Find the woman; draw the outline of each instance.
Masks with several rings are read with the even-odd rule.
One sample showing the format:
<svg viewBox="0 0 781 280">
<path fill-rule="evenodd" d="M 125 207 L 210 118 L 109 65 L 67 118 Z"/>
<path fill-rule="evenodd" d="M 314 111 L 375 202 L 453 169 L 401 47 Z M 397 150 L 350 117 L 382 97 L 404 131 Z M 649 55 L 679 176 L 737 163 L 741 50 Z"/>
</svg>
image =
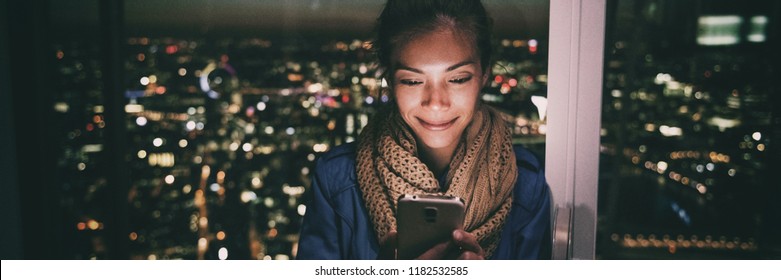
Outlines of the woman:
<svg viewBox="0 0 781 280">
<path fill-rule="evenodd" d="M 466 205 L 464 229 L 454 231 L 451 239 L 429 249 L 418 258 L 423 259 L 533 259 L 545 257 L 549 249 L 550 207 L 549 192 L 540 164 L 533 155 L 520 146 L 512 147 L 510 128 L 497 111 L 480 102 L 479 94 L 489 77 L 491 51 L 490 30 L 491 22 L 479 0 L 389 0 L 378 20 L 378 34 L 374 45 L 388 81 L 393 102 L 386 110 L 375 117 L 359 136 L 358 143 L 337 147 L 320 158 L 313 176 L 312 195 L 302 227 L 298 253 L 298 259 L 361 259 L 394 258 L 396 230 L 396 199 L 403 194 L 445 194 L 463 198 Z"/>
</svg>

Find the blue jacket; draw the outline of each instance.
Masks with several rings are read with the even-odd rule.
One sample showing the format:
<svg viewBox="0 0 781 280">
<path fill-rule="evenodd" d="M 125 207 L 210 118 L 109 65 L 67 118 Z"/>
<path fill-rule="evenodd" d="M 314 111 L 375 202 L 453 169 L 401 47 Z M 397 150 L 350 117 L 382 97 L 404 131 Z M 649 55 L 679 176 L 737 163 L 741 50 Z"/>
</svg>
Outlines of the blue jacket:
<svg viewBox="0 0 781 280">
<path fill-rule="evenodd" d="M 365 207 L 357 181 L 355 167 L 356 145 L 352 143 L 336 147 L 321 157 L 316 165 L 300 236 L 297 259 L 376 259 L 379 251 L 378 241 L 372 226 L 371 220 Z M 491 259 L 541 259 L 550 258 L 551 237 L 550 232 L 550 193 L 541 164 L 533 154 L 521 146 L 514 146 L 519 174 L 513 193 L 512 208 L 502 232 L 500 242 Z"/>
</svg>

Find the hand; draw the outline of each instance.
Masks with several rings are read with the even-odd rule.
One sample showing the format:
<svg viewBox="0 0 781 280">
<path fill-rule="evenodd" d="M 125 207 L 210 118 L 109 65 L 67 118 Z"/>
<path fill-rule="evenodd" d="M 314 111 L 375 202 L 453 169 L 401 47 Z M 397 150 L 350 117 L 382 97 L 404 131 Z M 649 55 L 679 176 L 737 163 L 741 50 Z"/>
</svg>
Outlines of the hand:
<svg viewBox="0 0 781 280">
<path fill-rule="evenodd" d="M 453 231 L 451 240 L 437 244 L 415 259 L 447 259 L 470 260 L 480 260 L 484 259 L 484 251 L 477 241 L 476 237 L 472 234 L 460 229 Z"/>
<path fill-rule="evenodd" d="M 452 237 L 452 242 L 461 249 L 458 255 L 457 259 L 462 260 L 483 260 L 485 257 L 485 253 L 484 251 L 477 241 L 476 237 L 472 234 L 460 229 L 453 231 Z"/>
<path fill-rule="evenodd" d="M 416 258 L 416 260 L 431 260 L 454 259 L 455 255 L 458 251 L 458 246 L 455 245 L 451 239 L 447 241 L 443 242 L 435 245 Z"/>
<path fill-rule="evenodd" d="M 396 259 L 396 251 L 398 246 L 397 239 L 397 231 L 391 231 L 379 241 L 379 252 L 377 258 L 379 260 L 391 260 Z M 417 258 L 415 259 L 445 259 L 445 255 L 455 255 L 452 253 L 457 252 L 458 247 L 454 245 L 453 241 L 449 240 L 438 244 L 434 246 Z M 451 257 L 453 260 L 455 257 Z M 446 253 L 450 252 L 450 254 Z"/>
<path fill-rule="evenodd" d="M 380 248 L 377 259 L 380 260 L 391 260 L 396 259 L 397 241 L 397 231 L 391 231 L 379 241 Z"/>
</svg>

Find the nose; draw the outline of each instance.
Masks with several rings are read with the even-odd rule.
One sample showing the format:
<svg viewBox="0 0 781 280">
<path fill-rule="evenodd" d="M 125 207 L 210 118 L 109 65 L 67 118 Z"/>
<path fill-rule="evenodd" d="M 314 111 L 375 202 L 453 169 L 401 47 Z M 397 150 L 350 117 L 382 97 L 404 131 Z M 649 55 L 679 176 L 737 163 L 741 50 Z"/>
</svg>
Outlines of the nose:
<svg viewBox="0 0 781 280">
<path fill-rule="evenodd" d="M 448 93 L 446 87 L 432 83 L 428 83 L 426 87 L 423 100 L 421 105 L 424 107 L 427 107 L 433 110 L 447 110 L 450 106 L 450 101 Z"/>
</svg>

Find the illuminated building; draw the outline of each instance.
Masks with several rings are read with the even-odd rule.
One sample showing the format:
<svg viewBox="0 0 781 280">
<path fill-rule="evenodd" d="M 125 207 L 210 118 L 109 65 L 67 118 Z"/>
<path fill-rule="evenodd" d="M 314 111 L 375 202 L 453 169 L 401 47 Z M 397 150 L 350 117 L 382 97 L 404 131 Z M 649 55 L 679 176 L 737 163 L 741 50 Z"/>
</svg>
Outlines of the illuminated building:
<svg viewBox="0 0 781 280">
<path fill-rule="evenodd" d="M 771 117 L 778 115 L 778 107 L 771 102 L 774 90 L 773 67 L 768 60 L 773 45 L 765 41 L 765 22 L 773 6 L 754 2 L 729 5 L 704 1 L 615 1 L 612 5 L 615 16 L 608 32 L 608 54 L 606 58 L 600 181 L 598 256 L 604 258 L 691 258 L 700 259 L 723 258 L 765 258 L 778 253 L 778 224 L 770 221 L 779 218 L 768 198 L 778 193 L 769 174 L 773 161 L 769 151 L 773 150 Z"/>
<path fill-rule="evenodd" d="M 124 125 L 129 136 L 126 159 L 131 181 L 128 196 L 128 232 L 120 233 L 129 246 L 128 259 L 290 259 L 295 257 L 300 221 L 306 210 L 304 203 L 316 157 L 334 146 L 354 141 L 377 107 L 391 101 L 364 41 L 298 42 L 294 45 L 277 44 L 271 39 L 251 38 L 212 42 L 169 38 L 129 37 L 125 41 Z M 52 133 L 66 140 L 62 154 L 58 155 L 62 172 L 56 179 L 66 190 L 65 218 L 71 242 L 66 258 L 106 258 L 108 249 L 102 242 L 115 232 L 105 230 L 101 222 L 110 215 L 100 203 L 111 187 L 106 185 L 106 174 L 98 168 L 105 153 L 102 118 L 102 97 L 99 90 L 99 54 L 80 51 L 91 47 L 85 43 L 59 43 L 52 51 L 57 58 L 58 100 L 52 108 L 60 117 L 62 130 Z M 498 106 L 517 119 L 516 140 L 544 150 L 544 124 L 531 101 L 532 96 L 545 99 L 545 52 L 542 48 L 531 51 L 526 40 L 505 40 L 511 43 L 499 50 L 496 77 L 486 91 L 484 100 Z M 274 58 L 282 52 L 285 59 Z"/>
</svg>

